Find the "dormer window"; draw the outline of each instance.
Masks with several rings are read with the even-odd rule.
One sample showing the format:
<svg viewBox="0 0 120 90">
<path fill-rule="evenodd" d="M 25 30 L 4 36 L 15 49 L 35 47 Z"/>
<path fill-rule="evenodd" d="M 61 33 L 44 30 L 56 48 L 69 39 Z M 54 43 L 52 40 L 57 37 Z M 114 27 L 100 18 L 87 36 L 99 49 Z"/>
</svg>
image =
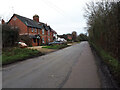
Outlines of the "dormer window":
<svg viewBox="0 0 120 90">
<path fill-rule="evenodd" d="M 25 24 L 28 25 L 27 21 L 25 21 Z"/>
<path fill-rule="evenodd" d="M 44 29 L 42 29 L 42 34 L 44 34 Z"/>
</svg>

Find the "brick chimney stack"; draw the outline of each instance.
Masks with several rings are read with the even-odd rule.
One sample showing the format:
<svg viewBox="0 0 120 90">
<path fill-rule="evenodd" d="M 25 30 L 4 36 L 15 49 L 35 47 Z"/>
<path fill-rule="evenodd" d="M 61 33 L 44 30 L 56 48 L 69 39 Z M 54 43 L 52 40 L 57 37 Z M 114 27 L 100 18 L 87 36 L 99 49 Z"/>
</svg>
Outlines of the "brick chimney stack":
<svg viewBox="0 0 120 90">
<path fill-rule="evenodd" d="M 38 15 L 34 15 L 33 18 L 34 21 L 39 22 L 39 16 Z"/>
<path fill-rule="evenodd" d="M 5 21 L 2 19 L 1 23 L 4 24 L 5 24 Z"/>
</svg>

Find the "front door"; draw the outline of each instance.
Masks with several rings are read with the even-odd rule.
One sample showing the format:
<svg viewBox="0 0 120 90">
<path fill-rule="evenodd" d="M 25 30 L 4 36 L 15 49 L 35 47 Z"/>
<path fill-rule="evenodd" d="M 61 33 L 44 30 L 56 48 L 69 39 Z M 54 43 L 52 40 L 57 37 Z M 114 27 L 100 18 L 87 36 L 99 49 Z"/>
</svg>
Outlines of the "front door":
<svg viewBox="0 0 120 90">
<path fill-rule="evenodd" d="M 41 40 L 39 39 L 37 39 L 37 41 L 38 47 L 40 45 L 39 41 Z"/>
</svg>

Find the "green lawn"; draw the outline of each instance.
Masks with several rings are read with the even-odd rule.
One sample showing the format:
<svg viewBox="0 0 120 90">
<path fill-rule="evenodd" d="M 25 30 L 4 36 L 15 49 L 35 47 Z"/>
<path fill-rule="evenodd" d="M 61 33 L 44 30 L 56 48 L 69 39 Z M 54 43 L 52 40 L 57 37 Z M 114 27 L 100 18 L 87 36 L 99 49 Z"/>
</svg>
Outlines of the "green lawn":
<svg viewBox="0 0 120 90">
<path fill-rule="evenodd" d="M 11 48 L 3 50 L 2 55 L 2 63 L 3 65 L 11 63 L 18 61 L 23 60 L 28 58 L 37 56 L 42 55 L 42 53 L 36 50 L 29 49 L 25 48 Z"/>
<path fill-rule="evenodd" d="M 66 45 L 62 44 L 64 45 L 54 45 L 42 47 L 42 48 L 53 49 L 61 49 L 69 46 L 70 45 Z"/>
</svg>

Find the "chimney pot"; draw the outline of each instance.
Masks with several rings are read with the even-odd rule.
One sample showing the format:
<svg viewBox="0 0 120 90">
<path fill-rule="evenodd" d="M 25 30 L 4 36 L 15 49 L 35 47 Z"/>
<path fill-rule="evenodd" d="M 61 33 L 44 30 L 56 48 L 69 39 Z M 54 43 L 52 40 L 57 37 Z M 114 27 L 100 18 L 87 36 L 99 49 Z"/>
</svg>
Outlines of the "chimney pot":
<svg viewBox="0 0 120 90">
<path fill-rule="evenodd" d="M 2 22 L 1 20 L 2 24 L 5 24 L 5 22 L 2 18 Z"/>
<path fill-rule="evenodd" d="M 39 17 L 36 13 L 33 17 L 33 20 L 37 22 L 39 22 Z"/>
</svg>

